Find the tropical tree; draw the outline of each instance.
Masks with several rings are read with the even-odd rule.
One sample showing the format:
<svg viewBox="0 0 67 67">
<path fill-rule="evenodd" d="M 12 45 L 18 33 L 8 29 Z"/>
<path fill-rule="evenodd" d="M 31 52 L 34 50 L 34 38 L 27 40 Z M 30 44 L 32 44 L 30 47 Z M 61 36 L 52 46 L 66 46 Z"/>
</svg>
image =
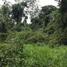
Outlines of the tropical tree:
<svg viewBox="0 0 67 67">
<path fill-rule="evenodd" d="M 14 0 L 17 2 L 26 2 L 28 7 L 28 8 L 25 9 L 25 13 L 30 15 L 31 17 L 32 18 L 38 15 L 39 11 L 38 2 L 38 0 Z"/>
<path fill-rule="evenodd" d="M 61 14 L 62 17 L 61 18 L 63 26 L 64 29 L 67 25 L 67 0 L 55 0 L 58 1 L 59 7 L 60 7 L 59 10 Z"/>
<path fill-rule="evenodd" d="M 22 17 L 26 16 L 25 15 L 24 12 L 24 8 L 28 6 L 27 5 L 25 2 L 20 2 L 22 3 L 14 4 L 12 7 L 12 19 L 14 19 L 17 23 L 17 24 L 21 23 Z"/>
<path fill-rule="evenodd" d="M 51 5 L 46 5 L 48 6 L 43 6 L 40 12 L 39 17 L 40 18 L 42 19 L 44 27 L 46 27 L 49 22 L 50 19 L 49 14 L 50 14 L 55 12 L 57 8 L 55 6 Z"/>
<path fill-rule="evenodd" d="M 42 23 L 41 19 L 40 19 L 37 17 L 31 19 L 32 25 L 32 29 L 34 30 L 38 30 L 36 29 L 42 28 Z"/>
</svg>

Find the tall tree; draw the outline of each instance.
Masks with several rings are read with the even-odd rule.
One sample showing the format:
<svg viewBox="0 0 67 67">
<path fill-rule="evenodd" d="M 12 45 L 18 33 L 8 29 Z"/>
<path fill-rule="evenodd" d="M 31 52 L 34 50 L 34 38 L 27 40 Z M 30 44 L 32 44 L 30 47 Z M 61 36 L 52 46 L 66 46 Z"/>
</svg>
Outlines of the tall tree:
<svg viewBox="0 0 67 67">
<path fill-rule="evenodd" d="M 54 13 L 52 12 L 56 11 L 57 8 L 55 6 L 51 5 L 46 5 L 48 6 L 43 6 L 39 14 L 39 18 L 41 18 L 43 22 L 43 27 L 46 27 L 49 22 L 50 19 L 49 14 Z"/>
<path fill-rule="evenodd" d="M 42 28 L 42 22 L 40 18 L 36 17 L 31 19 L 32 25 L 32 29 L 34 30 L 38 30 L 36 29 Z"/>
<path fill-rule="evenodd" d="M 32 18 L 38 15 L 39 9 L 38 4 L 38 0 L 14 0 L 17 2 L 26 2 L 28 7 L 28 8 L 25 9 L 25 13 L 28 14 L 30 14 L 31 18 Z"/>
<path fill-rule="evenodd" d="M 10 9 L 7 7 L 9 6 L 3 5 L 0 10 L 0 32 L 2 33 L 6 33 L 8 29 L 12 28 L 11 27 L 11 23 L 12 23 L 10 16 Z"/>
<path fill-rule="evenodd" d="M 24 12 L 24 8 L 28 6 L 27 5 L 25 2 L 21 2 L 21 3 L 14 4 L 12 7 L 12 17 L 17 23 L 18 25 L 21 21 L 23 16 L 25 16 Z"/>
<path fill-rule="evenodd" d="M 60 7 L 59 10 L 61 14 L 62 18 L 61 18 L 63 26 L 64 27 L 66 27 L 67 25 L 67 0 L 55 0 L 58 1 L 59 7 Z"/>
<path fill-rule="evenodd" d="M 55 6 L 51 5 L 46 5 L 48 6 L 43 6 L 41 10 L 39 15 L 40 17 L 41 18 L 42 18 L 47 15 L 53 12 L 57 9 Z"/>
</svg>

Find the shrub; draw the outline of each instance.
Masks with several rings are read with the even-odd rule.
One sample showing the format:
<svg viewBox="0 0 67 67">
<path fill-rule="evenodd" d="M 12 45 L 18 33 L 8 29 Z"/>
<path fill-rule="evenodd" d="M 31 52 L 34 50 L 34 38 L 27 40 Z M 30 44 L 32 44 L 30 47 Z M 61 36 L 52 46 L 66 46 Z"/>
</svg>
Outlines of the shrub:
<svg viewBox="0 0 67 67">
<path fill-rule="evenodd" d="M 5 42 L 5 41 L 7 38 L 8 34 L 6 33 L 0 33 L 0 42 Z"/>
<path fill-rule="evenodd" d="M 29 37 L 27 41 L 30 43 L 35 43 L 39 42 L 42 43 L 42 42 L 47 44 L 49 40 L 47 34 L 42 33 L 44 32 L 39 32 L 37 31 L 32 35 L 34 36 Z"/>
<path fill-rule="evenodd" d="M 22 51 L 23 53 L 23 44 L 12 44 L 14 45 L 10 44 L 6 44 L 2 43 L 4 44 L 0 44 L 0 67 L 17 67 L 15 66 L 21 67 L 22 65 L 23 57 L 22 53 L 23 55 Z"/>
</svg>

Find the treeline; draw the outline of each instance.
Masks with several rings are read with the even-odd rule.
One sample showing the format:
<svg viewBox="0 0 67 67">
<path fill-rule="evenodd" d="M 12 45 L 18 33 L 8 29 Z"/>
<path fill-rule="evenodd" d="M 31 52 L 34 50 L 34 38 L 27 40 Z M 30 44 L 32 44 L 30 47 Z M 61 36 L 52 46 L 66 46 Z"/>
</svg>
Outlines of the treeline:
<svg viewBox="0 0 67 67">
<path fill-rule="evenodd" d="M 38 9 L 37 11 L 38 6 L 37 6 L 32 4 L 36 2 L 36 1 L 34 2 L 33 0 L 31 1 L 27 1 L 19 2 L 15 4 L 14 3 L 11 7 L 10 4 L 6 1 L 4 1 L 4 5 L 0 8 L 0 41 L 3 42 L 7 42 L 7 43 L 11 41 L 14 37 L 14 41 L 15 39 L 17 40 L 21 40 L 22 43 L 43 43 L 41 42 L 48 44 L 54 44 L 52 45 L 61 44 L 59 45 L 64 44 L 66 45 L 67 43 L 67 10 L 66 5 L 67 7 L 67 1 L 65 0 L 60 0 L 60 1 L 58 0 L 58 4 L 59 8 L 56 7 L 52 5 L 43 6 L 41 10 Z M 26 7 L 28 10 L 28 8 L 33 8 L 34 5 L 34 9 L 35 10 L 31 9 L 33 10 L 31 13 L 29 12 L 31 15 L 31 24 L 28 24 L 27 21 L 28 18 L 27 15 L 29 13 L 24 11 Z M 22 23 L 23 18 L 21 17 L 24 17 L 25 18 L 23 22 Z M 36 9 L 35 7 L 36 6 Z"/>
</svg>

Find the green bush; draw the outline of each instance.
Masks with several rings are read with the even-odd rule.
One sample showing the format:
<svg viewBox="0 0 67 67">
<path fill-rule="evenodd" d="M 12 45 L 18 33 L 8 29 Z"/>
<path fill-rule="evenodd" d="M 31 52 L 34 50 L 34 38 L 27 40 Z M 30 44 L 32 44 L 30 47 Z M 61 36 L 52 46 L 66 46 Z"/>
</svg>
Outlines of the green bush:
<svg viewBox="0 0 67 67">
<path fill-rule="evenodd" d="M 5 42 L 5 41 L 7 38 L 8 34 L 6 33 L 0 33 L 0 42 Z"/>
<path fill-rule="evenodd" d="M 17 37 L 17 39 L 22 41 L 22 43 L 28 43 L 26 44 L 33 43 L 39 43 L 37 42 L 41 43 L 45 43 L 48 44 L 49 40 L 48 35 L 44 33 L 41 31 L 36 31 L 34 32 L 30 30 L 31 31 L 24 31 L 20 32 L 10 33 L 7 38 L 8 43 L 9 42 L 13 39 L 13 42 Z"/>
<path fill-rule="evenodd" d="M 10 44 L 0 44 L 0 67 L 18 67 L 16 66 L 21 67 L 22 66 L 23 56 L 23 52 L 22 54 L 23 50 L 23 44 L 12 44 L 14 45 Z"/>
<path fill-rule="evenodd" d="M 39 43 L 37 42 L 41 43 L 45 43 L 48 44 L 49 39 L 48 38 L 47 34 L 45 34 L 42 32 L 40 32 L 36 31 L 36 33 L 35 31 L 33 35 L 29 37 L 27 41 L 29 42 L 27 43 Z"/>
</svg>

